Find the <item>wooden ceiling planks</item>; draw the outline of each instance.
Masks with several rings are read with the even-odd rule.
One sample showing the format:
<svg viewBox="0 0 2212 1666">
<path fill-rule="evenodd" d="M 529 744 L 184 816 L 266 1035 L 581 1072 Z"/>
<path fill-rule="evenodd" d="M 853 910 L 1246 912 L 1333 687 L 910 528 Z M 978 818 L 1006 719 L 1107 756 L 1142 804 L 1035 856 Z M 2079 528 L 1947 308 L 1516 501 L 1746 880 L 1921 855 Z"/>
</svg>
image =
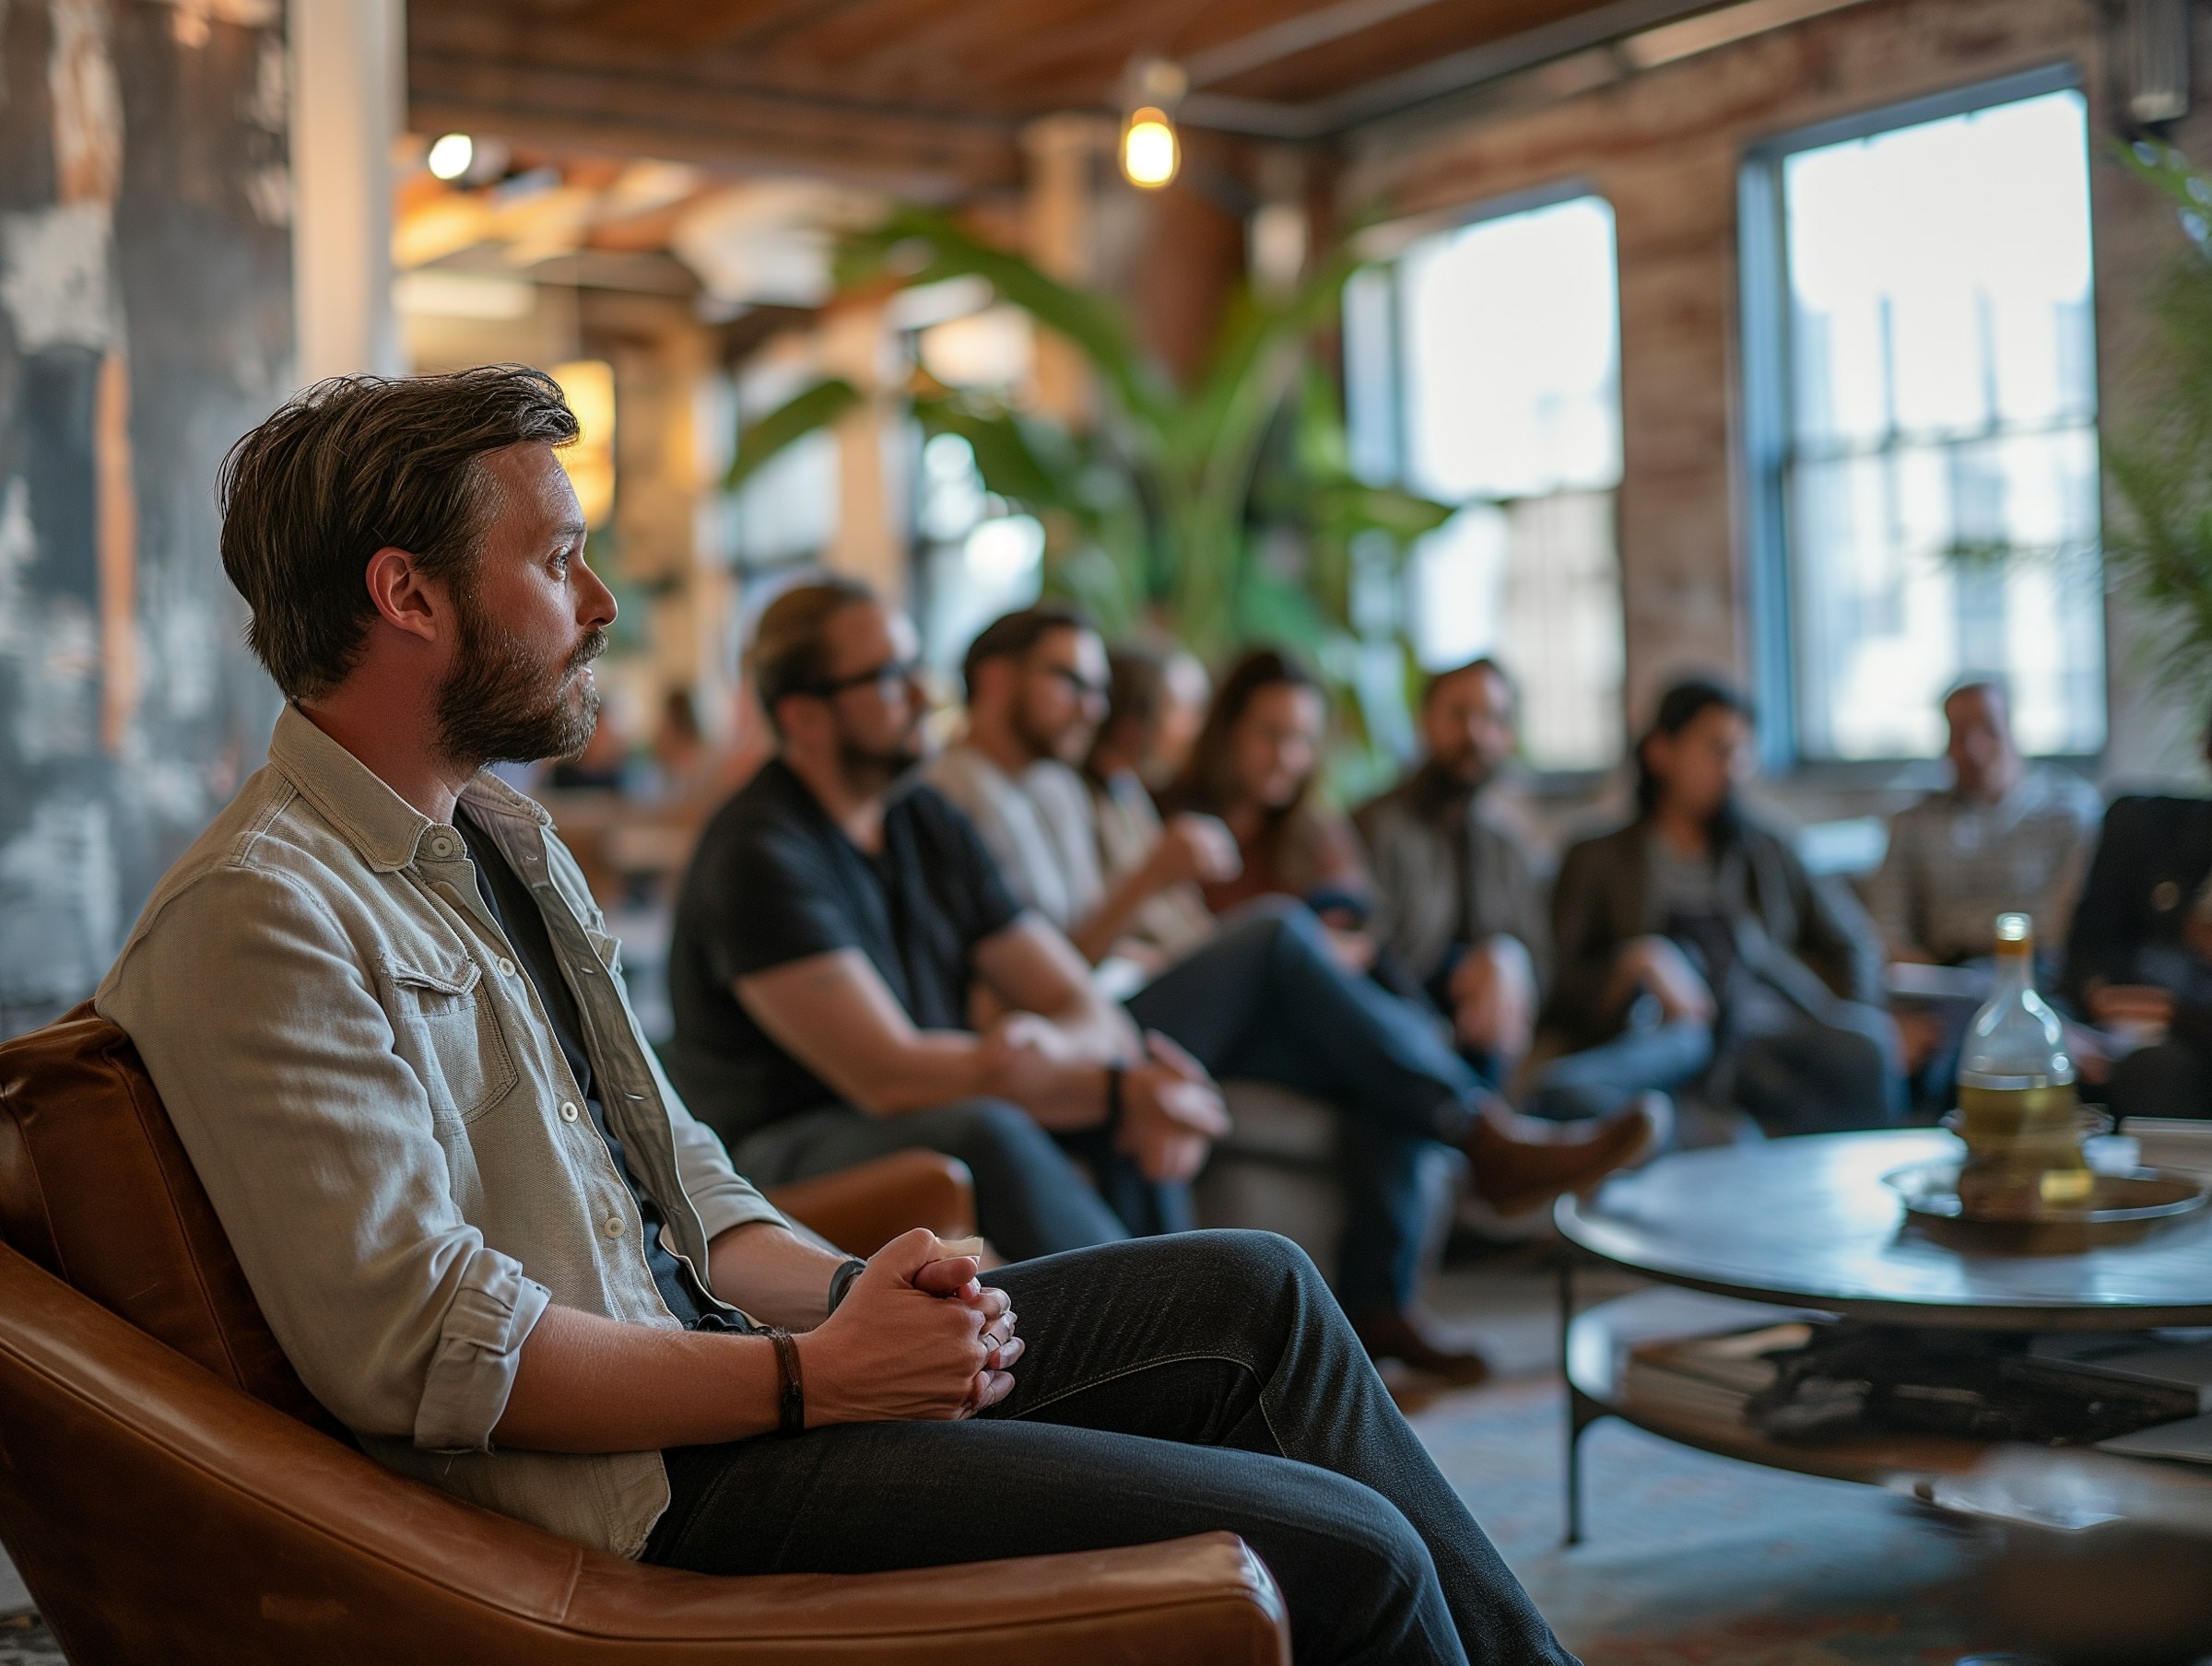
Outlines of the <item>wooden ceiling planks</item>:
<svg viewBox="0 0 2212 1666">
<path fill-rule="evenodd" d="M 1241 65 L 1201 90 L 1289 115 L 1342 106 L 1347 95 L 1465 53 L 1582 18 L 1603 19 L 1643 0 L 412 0 L 409 21 L 410 93 L 416 127 L 475 129 L 525 140 L 749 167 L 796 167 L 940 196 L 971 195 L 1018 179 L 1019 130 L 1030 119 L 1065 110 L 1115 111 L 1131 61 L 1148 55 Z M 1250 50 L 1277 37 L 1289 22 L 1311 42 L 1291 51 Z M 1678 12 L 1712 0 L 1682 0 Z"/>
</svg>

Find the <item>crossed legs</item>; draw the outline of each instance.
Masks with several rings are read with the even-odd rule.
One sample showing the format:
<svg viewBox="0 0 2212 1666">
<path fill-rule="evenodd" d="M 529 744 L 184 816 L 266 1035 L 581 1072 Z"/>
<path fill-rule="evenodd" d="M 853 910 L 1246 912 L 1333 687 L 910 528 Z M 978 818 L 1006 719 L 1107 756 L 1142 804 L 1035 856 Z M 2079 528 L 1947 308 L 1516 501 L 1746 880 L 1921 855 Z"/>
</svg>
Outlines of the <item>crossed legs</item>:
<svg viewBox="0 0 2212 1666">
<path fill-rule="evenodd" d="M 967 1423 L 860 1425 L 667 1454 L 675 1498 L 646 1558 L 702 1572 L 860 1572 L 1112 1546 L 1222 1528 L 1241 1534 L 1268 1564 L 1286 1595 L 1300 1666 L 1335 1662 L 1549 1664 L 1572 1661 L 1398 1413 L 1304 1252 L 1274 1235 L 1211 1232 L 1118 1243 L 1003 1269 L 989 1278 L 1010 1294 L 1028 1346 L 1012 1395 L 983 1418 Z"/>
</svg>

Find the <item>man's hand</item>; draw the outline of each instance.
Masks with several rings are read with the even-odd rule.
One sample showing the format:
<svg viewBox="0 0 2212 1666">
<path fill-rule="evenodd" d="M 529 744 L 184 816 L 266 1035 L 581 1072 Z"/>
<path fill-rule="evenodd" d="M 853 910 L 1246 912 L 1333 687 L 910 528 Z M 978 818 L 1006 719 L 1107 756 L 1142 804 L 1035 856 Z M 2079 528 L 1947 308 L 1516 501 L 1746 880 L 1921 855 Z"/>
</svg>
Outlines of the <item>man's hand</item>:
<svg viewBox="0 0 2212 1666">
<path fill-rule="evenodd" d="M 1024 1351 L 1005 1293 L 975 1284 L 979 1264 L 973 1256 L 947 1256 L 935 1235 L 919 1227 L 891 1241 L 869 1260 L 835 1314 L 798 1340 L 809 1428 L 851 1422 L 952 1420 L 968 1417 L 1005 1398 L 1014 1385 L 1009 1370 Z"/>
<path fill-rule="evenodd" d="M 1499 933 L 1472 947 L 1453 970 L 1449 984 L 1455 1034 L 1462 1043 L 1506 1060 L 1517 1059 L 1526 1052 L 1532 1041 L 1535 1010 L 1535 981 L 1533 963 L 1525 946 L 1516 937 Z"/>
<path fill-rule="evenodd" d="M 1711 988 L 1673 941 L 1664 936 L 1651 935 L 1631 940 L 1620 950 L 1619 972 L 1633 987 L 1649 991 L 1657 1000 L 1669 1021 L 1687 1019 L 1710 1024 L 1717 1014 L 1717 1003 Z"/>
<path fill-rule="evenodd" d="M 982 1036 L 981 1048 L 982 1085 L 986 1095 L 1024 1106 L 1033 1105 L 1054 1086 L 1065 1069 L 1067 1047 L 1062 1033 L 1047 1020 L 1030 1012 L 1011 1012 L 999 1018 Z"/>
<path fill-rule="evenodd" d="M 1218 1088 L 1197 1061 L 1166 1037 L 1153 1031 L 1147 1034 L 1147 1061 L 1125 1070 L 1123 1085 L 1124 1111 L 1118 1144 L 1135 1159 L 1147 1178 L 1158 1183 L 1190 1180 L 1202 1166 L 1211 1142 L 1227 1134 L 1230 1126 Z"/>
<path fill-rule="evenodd" d="M 1147 872 L 1153 890 L 1188 882 L 1220 883 L 1234 878 L 1241 872 L 1241 856 L 1234 836 L 1218 817 L 1185 812 L 1170 817 L 1147 863 Z"/>
</svg>

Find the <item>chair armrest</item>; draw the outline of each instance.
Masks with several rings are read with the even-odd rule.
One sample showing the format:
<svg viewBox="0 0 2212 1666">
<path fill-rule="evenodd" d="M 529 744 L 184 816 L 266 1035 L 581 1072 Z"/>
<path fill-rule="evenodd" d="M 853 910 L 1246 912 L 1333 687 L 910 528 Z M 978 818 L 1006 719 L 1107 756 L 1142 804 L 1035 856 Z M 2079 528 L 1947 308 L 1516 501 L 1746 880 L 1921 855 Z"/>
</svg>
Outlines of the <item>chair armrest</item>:
<svg viewBox="0 0 2212 1666">
<path fill-rule="evenodd" d="M 1159 1666 L 1287 1666 L 1288 1637 L 1273 1581 L 1238 1540 L 1220 1534 L 1086 1555 L 869 1576 L 713 1578 L 631 1564 L 568 1543 L 404 1478 L 234 1390 L 5 1248 L 0 1248 L 0 1534 L 72 1659 L 182 1665 L 465 1661 L 474 1666 L 606 1666 L 712 1659 L 754 1666 L 972 1666 L 976 1659 Z"/>
<path fill-rule="evenodd" d="M 926 1226 L 943 1238 L 965 1238 L 976 1230 L 972 1182 L 965 1164 L 932 1151 L 916 1149 L 896 1153 L 824 1176 L 766 1189 L 769 1199 L 782 1213 L 850 1253 L 868 1257 L 892 1238 L 917 1226 Z"/>
</svg>

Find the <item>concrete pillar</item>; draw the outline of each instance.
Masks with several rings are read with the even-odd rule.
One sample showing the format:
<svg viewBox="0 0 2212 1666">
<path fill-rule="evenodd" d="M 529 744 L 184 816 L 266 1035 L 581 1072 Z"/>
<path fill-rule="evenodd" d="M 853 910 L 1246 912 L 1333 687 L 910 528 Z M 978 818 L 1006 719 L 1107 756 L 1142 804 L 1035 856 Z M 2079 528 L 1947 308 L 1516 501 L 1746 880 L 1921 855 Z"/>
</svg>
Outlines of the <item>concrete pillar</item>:
<svg viewBox="0 0 2212 1666">
<path fill-rule="evenodd" d="M 392 147 L 405 125 L 405 0 L 288 0 L 288 35 L 292 97 L 291 158 L 298 377 L 302 385 L 334 374 L 365 371 L 396 375 L 405 370 L 392 299 Z"/>
</svg>

